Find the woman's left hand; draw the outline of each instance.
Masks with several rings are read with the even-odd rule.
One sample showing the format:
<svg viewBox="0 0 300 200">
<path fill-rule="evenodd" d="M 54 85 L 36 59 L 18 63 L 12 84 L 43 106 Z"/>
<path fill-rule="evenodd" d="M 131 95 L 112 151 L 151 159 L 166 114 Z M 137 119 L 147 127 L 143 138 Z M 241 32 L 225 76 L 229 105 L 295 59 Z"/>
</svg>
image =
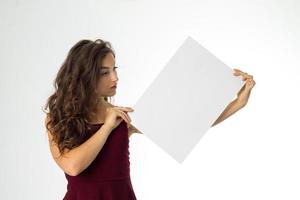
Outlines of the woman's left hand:
<svg viewBox="0 0 300 200">
<path fill-rule="evenodd" d="M 253 81 L 253 76 L 246 73 L 238 69 L 234 69 L 234 75 L 237 76 L 242 76 L 243 79 L 242 80 L 246 82 L 239 92 L 238 93 L 237 102 L 238 102 L 243 106 L 245 106 L 247 103 L 252 89 L 255 85 L 256 84 L 254 80 Z"/>
</svg>

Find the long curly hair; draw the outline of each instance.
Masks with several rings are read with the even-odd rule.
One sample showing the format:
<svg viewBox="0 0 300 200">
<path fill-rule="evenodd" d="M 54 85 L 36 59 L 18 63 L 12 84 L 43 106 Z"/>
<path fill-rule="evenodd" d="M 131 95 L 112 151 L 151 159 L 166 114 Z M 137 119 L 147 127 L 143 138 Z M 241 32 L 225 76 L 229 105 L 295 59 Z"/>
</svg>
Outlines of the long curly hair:
<svg viewBox="0 0 300 200">
<path fill-rule="evenodd" d="M 97 96 L 96 92 L 100 77 L 100 73 L 102 60 L 108 53 L 112 53 L 115 58 L 114 51 L 110 42 L 101 39 L 97 39 L 94 41 L 84 39 L 79 41 L 70 49 L 66 58 L 59 70 L 53 84 L 55 89 L 54 93 L 49 97 L 43 111 L 47 114 L 48 120 L 46 124 L 46 128 L 52 136 L 53 140 L 57 145 L 62 157 L 65 149 L 72 149 L 83 143 L 85 136 L 86 129 L 88 128 L 88 122 L 91 121 L 90 115 L 97 103 Z M 108 101 L 107 97 L 104 97 L 105 101 Z"/>
</svg>

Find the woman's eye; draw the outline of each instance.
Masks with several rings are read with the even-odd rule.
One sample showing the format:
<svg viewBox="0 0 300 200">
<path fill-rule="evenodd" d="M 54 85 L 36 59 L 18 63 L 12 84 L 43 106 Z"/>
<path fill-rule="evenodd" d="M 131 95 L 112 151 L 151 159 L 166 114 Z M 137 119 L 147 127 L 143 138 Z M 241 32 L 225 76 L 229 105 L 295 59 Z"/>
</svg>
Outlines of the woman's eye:
<svg viewBox="0 0 300 200">
<path fill-rule="evenodd" d="M 101 73 L 101 75 L 106 75 L 110 73 L 108 72 L 105 72 Z M 116 69 L 119 67 L 114 67 L 113 70 L 116 71 Z"/>
</svg>

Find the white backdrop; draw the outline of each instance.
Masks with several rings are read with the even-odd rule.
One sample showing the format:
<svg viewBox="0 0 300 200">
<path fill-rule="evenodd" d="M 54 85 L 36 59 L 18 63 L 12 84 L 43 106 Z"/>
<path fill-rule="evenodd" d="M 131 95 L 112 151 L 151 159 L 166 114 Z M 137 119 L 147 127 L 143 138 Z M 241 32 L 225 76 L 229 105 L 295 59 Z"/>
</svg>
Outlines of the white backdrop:
<svg viewBox="0 0 300 200">
<path fill-rule="evenodd" d="M 44 124 L 44 113 L 40 110 L 53 90 L 53 80 L 69 49 L 80 39 L 93 39 L 100 38 L 110 41 L 116 51 L 116 61 L 119 66 L 119 82 L 114 104 L 126 106 L 134 105 L 137 99 L 177 49 L 186 35 L 191 35 L 212 53 L 231 67 L 240 69 L 254 76 L 255 84 L 247 106 L 223 122 L 210 129 L 201 140 L 183 164 L 179 164 L 167 155 L 146 137 L 136 133 L 130 139 L 131 179 L 137 198 L 144 200 L 187 199 L 191 200 L 248 199 L 284 199 L 295 200 L 300 198 L 299 126 L 295 123 L 299 122 L 300 102 L 298 89 L 300 85 L 299 71 L 300 39 L 300 2 L 295 0 L 244 1 L 186 0 L 144 1 L 140 0 L 74 1 L 0 0 L 0 45 L 0 75 L 1 96 L 0 105 L 1 112 L 0 141 L 0 199 L 26 199 L 30 200 L 41 199 L 50 200 L 61 199 L 66 191 L 66 182 L 63 172 L 55 163 L 50 154 Z"/>
</svg>

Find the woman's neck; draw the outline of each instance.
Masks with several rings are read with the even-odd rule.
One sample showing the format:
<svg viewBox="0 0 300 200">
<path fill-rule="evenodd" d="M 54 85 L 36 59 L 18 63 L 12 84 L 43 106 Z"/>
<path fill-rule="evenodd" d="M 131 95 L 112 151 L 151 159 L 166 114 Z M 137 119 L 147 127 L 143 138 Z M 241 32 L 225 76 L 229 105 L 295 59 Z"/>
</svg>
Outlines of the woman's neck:
<svg viewBox="0 0 300 200">
<path fill-rule="evenodd" d="M 91 117 L 90 117 L 92 121 L 90 122 L 100 123 L 104 123 L 106 111 L 106 108 L 113 106 L 114 105 L 112 105 L 106 101 L 105 100 L 102 96 L 97 103 L 97 105 L 96 105 L 94 110 L 91 114 Z"/>
</svg>

